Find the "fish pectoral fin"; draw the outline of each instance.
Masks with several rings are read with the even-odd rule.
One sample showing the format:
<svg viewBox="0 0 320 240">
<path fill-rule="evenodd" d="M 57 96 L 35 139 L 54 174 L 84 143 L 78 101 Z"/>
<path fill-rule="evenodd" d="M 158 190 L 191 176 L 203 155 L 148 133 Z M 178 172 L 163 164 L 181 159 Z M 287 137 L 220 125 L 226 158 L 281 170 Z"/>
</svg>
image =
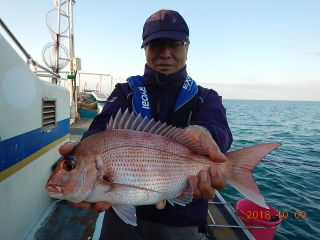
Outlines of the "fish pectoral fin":
<svg viewBox="0 0 320 240">
<path fill-rule="evenodd" d="M 180 196 L 177 197 L 172 199 L 168 199 L 167 201 L 173 206 L 174 204 L 175 203 L 179 205 L 184 206 L 189 203 L 192 202 L 193 196 L 193 187 L 190 180 L 189 181 L 189 186 L 182 192 Z"/>
<path fill-rule="evenodd" d="M 105 184 L 108 189 L 108 192 L 121 191 L 126 191 L 134 189 L 137 189 L 145 191 L 149 191 L 153 192 L 160 193 L 160 192 L 154 190 L 141 187 L 132 185 L 116 183 L 105 180 L 101 180 L 101 183 L 102 181 L 104 185 Z"/>
<path fill-rule="evenodd" d="M 116 212 L 116 213 L 124 222 L 133 226 L 137 226 L 136 219 L 136 212 L 134 206 L 130 205 L 112 205 L 113 210 Z"/>
</svg>

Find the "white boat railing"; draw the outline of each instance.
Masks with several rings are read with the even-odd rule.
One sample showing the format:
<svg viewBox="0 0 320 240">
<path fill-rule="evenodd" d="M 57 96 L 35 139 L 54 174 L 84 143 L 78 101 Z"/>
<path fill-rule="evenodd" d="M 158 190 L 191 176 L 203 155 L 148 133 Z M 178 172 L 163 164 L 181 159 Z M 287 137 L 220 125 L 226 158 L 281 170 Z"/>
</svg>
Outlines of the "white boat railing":
<svg viewBox="0 0 320 240">
<path fill-rule="evenodd" d="M 255 239 L 249 231 L 249 230 L 247 229 L 252 228 L 247 226 L 246 227 L 240 218 L 237 213 L 231 205 L 234 203 L 229 203 L 224 200 L 224 199 L 218 191 L 216 191 L 216 195 L 221 202 L 216 202 L 210 201 L 207 203 L 212 204 L 220 204 L 224 205 L 226 209 L 238 225 L 237 226 L 225 225 L 216 224 L 212 215 L 208 209 L 208 213 L 213 224 L 208 224 L 208 227 L 220 227 L 235 228 L 239 228 L 243 229 L 243 231 L 250 240 L 255 240 Z M 256 227 L 252 227 L 253 228 L 255 228 Z"/>
<path fill-rule="evenodd" d="M 99 92 L 101 92 L 102 80 L 102 76 L 109 76 L 111 77 L 110 88 L 110 92 L 111 92 L 113 88 L 112 89 L 113 81 L 113 76 L 110 76 L 110 74 L 105 74 L 89 73 L 84 73 L 80 72 L 82 73 L 77 73 L 78 76 L 79 86 L 81 86 L 81 75 L 92 75 L 96 76 L 96 75 L 100 77 L 100 85 L 98 82 L 97 85 L 96 90 L 97 92 L 99 87 Z M 84 87 L 83 91 L 87 90 Z M 80 91 L 82 90 L 80 89 L 79 89 Z M 86 84 L 85 85 L 86 87 Z"/>
<path fill-rule="evenodd" d="M 33 59 L 32 57 L 25 49 L 16 38 L 10 30 L 2 20 L 0 17 L 0 24 L 5 31 L 8 35 L 21 51 L 25 56 L 27 59 L 27 65 L 30 65 L 30 63 L 34 66 L 42 69 L 47 73 L 49 73 L 52 74 L 47 76 L 53 77 L 60 78 L 60 75 L 54 72 L 50 69 L 42 65 L 34 60 Z"/>
<path fill-rule="evenodd" d="M 97 73 L 77 72 L 76 77 L 77 92 L 84 92 L 88 90 L 92 91 L 101 92 L 108 94 L 112 92 L 114 88 L 117 83 L 124 83 L 127 77 L 108 74 L 102 73 Z M 71 73 L 65 71 L 58 72 L 61 76 L 57 84 L 64 87 L 69 88 L 69 82 L 66 76 Z M 52 76 L 48 75 L 43 71 L 37 71 L 37 75 L 42 79 L 46 81 L 52 82 Z"/>
</svg>

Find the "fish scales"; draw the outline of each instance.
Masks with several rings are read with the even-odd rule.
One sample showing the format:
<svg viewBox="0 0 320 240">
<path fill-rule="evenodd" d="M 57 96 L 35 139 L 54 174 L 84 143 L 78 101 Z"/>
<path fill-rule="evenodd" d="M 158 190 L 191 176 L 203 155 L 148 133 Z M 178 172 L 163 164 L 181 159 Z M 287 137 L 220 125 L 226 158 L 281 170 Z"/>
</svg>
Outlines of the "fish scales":
<svg viewBox="0 0 320 240">
<path fill-rule="evenodd" d="M 93 142 L 98 143 L 94 153 L 102 157 L 100 158 L 109 160 L 103 162 L 104 171 L 111 175 L 110 180 L 115 183 L 137 186 L 156 191 L 160 193 L 156 193 L 137 189 L 126 192 L 122 191 L 122 195 L 113 193 L 107 194 L 108 201 L 112 203 L 130 204 L 139 205 L 146 203 L 152 204 L 160 201 L 163 197 L 168 198 L 173 198 L 178 196 L 188 185 L 188 177 L 192 175 L 197 175 L 203 169 L 207 169 L 214 163 L 206 157 L 198 154 L 194 154 L 191 150 L 175 142 L 169 138 L 164 138 L 160 136 L 147 133 L 130 130 L 111 130 L 106 138 L 104 133 L 99 133 L 94 135 L 88 142 Z M 124 197 L 124 195 L 129 194 L 132 198 Z M 87 142 L 85 138 L 84 145 Z M 108 139 L 117 139 L 111 141 Z"/>
<path fill-rule="evenodd" d="M 188 177 L 197 176 L 202 169 L 206 170 L 211 166 L 215 166 L 221 173 L 223 178 L 245 196 L 260 206 L 268 208 L 252 175 L 251 171 L 266 154 L 281 145 L 280 143 L 268 143 L 257 145 L 224 154 L 227 159 L 225 163 L 217 163 L 208 158 L 208 151 L 198 136 L 190 131 L 173 127 L 159 122 L 155 123 L 139 115 L 135 117 L 133 112 L 130 116 L 127 109 L 123 116 L 120 109 L 115 118 L 111 118 L 107 126 L 107 130 L 93 135 L 83 140 L 68 154 L 61 160 L 47 182 L 48 195 L 54 198 L 67 200 L 77 203 L 84 201 L 92 202 L 105 201 L 110 203 L 112 207 L 122 220 L 131 225 L 136 225 L 136 219 L 134 205 L 143 205 L 154 204 L 166 199 L 170 204 L 179 204 L 184 206 L 192 201 L 193 189 L 188 183 Z"/>
</svg>

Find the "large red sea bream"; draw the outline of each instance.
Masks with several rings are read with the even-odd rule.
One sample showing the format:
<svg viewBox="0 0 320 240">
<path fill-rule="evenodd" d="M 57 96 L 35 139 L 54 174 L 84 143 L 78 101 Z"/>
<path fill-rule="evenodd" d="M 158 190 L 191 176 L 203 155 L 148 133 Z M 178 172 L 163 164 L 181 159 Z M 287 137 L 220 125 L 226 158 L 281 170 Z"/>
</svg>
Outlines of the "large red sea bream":
<svg viewBox="0 0 320 240">
<path fill-rule="evenodd" d="M 170 203 L 184 205 L 192 201 L 193 188 L 188 183 L 188 178 L 199 174 L 200 170 L 207 170 L 211 166 L 217 167 L 225 180 L 245 196 L 260 206 L 268 208 L 253 178 L 251 171 L 264 156 L 282 144 L 276 143 L 268 143 L 254 146 L 224 154 L 228 160 L 224 163 L 215 163 L 208 157 L 208 153 L 198 136 L 190 131 L 162 124 L 133 114 L 129 115 L 128 110 L 122 115 L 120 110 L 114 120 L 110 120 L 105 131 L 97 133 L 81 141 L 70 154 L 66 155 L 58 164 L 47 183 L 48 195 L 54 198 L 69 200 L 76 203 L 83 201 L 93 202 L 104 201 L 109 202 L 122 220 L 132 225 L 136 225 L 135 210 L 133 206 L 154 204 L 166 199 Z"/>
</svg>

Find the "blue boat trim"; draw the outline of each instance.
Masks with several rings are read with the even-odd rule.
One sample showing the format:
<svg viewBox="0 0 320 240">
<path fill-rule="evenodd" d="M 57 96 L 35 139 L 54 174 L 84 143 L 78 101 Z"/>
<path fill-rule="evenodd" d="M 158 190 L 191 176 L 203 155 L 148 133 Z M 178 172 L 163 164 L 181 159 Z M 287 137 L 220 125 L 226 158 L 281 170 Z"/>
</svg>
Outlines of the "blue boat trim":
<svg viewBox="0 0 320 240">
<path fill-rule="evenodd" d="M 57 128 L 50 130 L 52 131 L 42 133 L 41 128 L 36 129 L 22 134 L 5 140 L 0 142 L 0 173 L 23 160 L 33 154 L 50 144 L 70 133 L 70 119 L 68 118 L 57 122 Z"/>
</svg>

